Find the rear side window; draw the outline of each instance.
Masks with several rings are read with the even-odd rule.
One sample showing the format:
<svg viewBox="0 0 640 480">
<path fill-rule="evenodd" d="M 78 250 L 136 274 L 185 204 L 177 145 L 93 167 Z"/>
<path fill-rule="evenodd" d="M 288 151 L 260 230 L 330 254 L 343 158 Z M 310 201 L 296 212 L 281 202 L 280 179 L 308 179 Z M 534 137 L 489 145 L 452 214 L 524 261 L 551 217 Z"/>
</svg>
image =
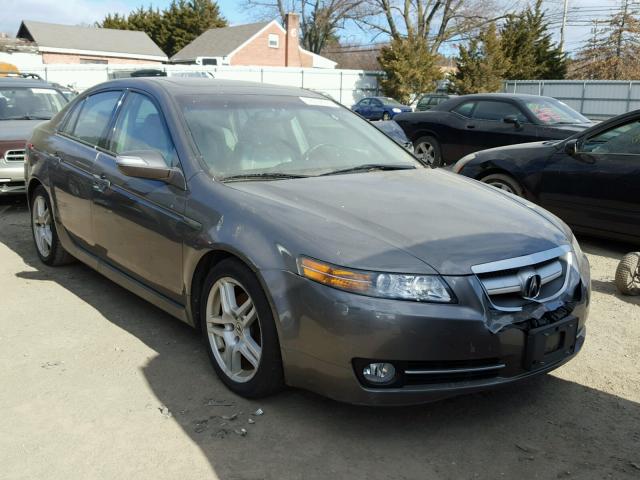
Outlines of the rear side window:
<svg viewBox="0 0 640 480">
<path fill-rule="evenodd" d="M 84 102 L 78 116 L 72 131 L 69 133 L 74 137 L 87 143 L 94 146 L 105 146 L 105 134 L 114 110 L 120 97 L 122 92 L 118 91 L 110 91 L 89 96 Z"/>
<path fill-rule="evenodd" d="M 154 150 L 160 152 L 168 166 L 177 166 L 178 162 L 175 149 L 162 117 L 159 111 L 151 99 L 145 95 L 134 92 L 130 92 L 127 97 L 116 122 L 112 139 L 110 149 L 118 154 L 135 151 L 148 150 Z"/>
<path fill-rule="evenodd" d="M 516 116 L 521 122 L 525 122 L 528 120 L 518 107 L 510 103 L 497 101 L 479 101 L 473 113 L 473 118 L 483 120 L 502 121 L 507 116 Z"/>
<path fill-rule="evenodd" d="M 475 102 L 465 102 L 452 109 L 452 112 L 454 112 L 465 117 L 471 118 L 470 117 L 475 105 Z"/>
<path fill-rule="evenodd" d="M 370 99 L 364 99 L 359 102 L 359 106 L 368 106 L 370 103 Z"/>
</svg>

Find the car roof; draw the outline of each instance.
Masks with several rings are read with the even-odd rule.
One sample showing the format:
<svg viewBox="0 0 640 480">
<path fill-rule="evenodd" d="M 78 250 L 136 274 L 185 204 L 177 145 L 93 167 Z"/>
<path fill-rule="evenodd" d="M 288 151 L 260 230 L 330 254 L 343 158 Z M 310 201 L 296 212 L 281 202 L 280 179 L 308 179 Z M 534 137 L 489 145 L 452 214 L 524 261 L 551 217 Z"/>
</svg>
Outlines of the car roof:
<svg viewBox="0 0 640 480">
<path fill-rule="evenodd" d="M 160 89 L 172 94 L 213 94 L 218 93 L 235 94 L 300 96 L 326 99 L 325 95 L 309 90 L 295 87 L 266 84 L 254 82 L 200 78 L 170 77 L 139 77 L 113 80 L 94 86 L 90 91 L 109 87 L 116 88 L 138 88 L 152 90 Z"/>
<path fill-rule="evenodd" d="M 55 87 L 49 83 L 43 80 L 26 78 L 18 77 L 0 77 L 0 86 L 25 87 L 32 87 L 51 88 L 55 89 Z"/>
</svg>

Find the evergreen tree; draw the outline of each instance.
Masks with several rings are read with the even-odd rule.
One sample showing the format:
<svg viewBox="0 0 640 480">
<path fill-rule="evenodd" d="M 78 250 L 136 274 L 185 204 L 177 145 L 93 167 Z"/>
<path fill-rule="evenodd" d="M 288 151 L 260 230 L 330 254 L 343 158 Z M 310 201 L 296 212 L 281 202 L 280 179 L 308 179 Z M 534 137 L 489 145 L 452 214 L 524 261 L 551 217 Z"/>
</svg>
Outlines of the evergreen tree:
<svg viewBox="0 0 640 480">
<path fill-rule="evenodd" d="M 510 67 L 506 74 L 507 79 L 561 79 L 565 77 L 567 69 L 567 60 L 559 45 L 554 45 L 548 27 L 548 23 L 545 19 L 545 13 L 542 9 L 542 0 L 536 0 L 534 7 L 527 7 L 522 13 L 509 15 L 501 31 L 501 43 L 503 51 L 510 62 Z"/>
<path fill-rule="evenodd" d="M 141 7 L 131 12 L 126 18 L 116 13 L 107 15 L 103 21 L 98 23 L 98 27 L 145 31 L 155 43 L 169 56 L 173 55 L 205 31 L 209 29 L 227 26 L 227 21 L 221 14 L 217 2 L 210 0 L 173 0 L 167 9 L 162 11 L 150 7 L 146 9 Z"/>
<path fill-rule="evenodd" d="M 510 63 L 503 53 L 495 24 L 492 23 L 475 38 L 471 40 L 468 46 L 460 45 L 459 50 L 459 55 L 456 59 L 457 71 L 453 79 L 451 88 L 454 93 L 463 94 L 493 92 L 499 91 L 502 87 L 502 83 L 506 73 L 510 67 Z"/>
<path fill-rule="evenodd" d="M 640 13 L 637 8 L 632 6 L 629 0 L 624 0 L 621 10 L 612 16 L 603 28 L 599 29 L 596 25 L 592 30 L 592 36 L 583 48 L 577 53 L 571 78 L 595 79 L 634 80 L 640 79 L 640 46 L 637 39 L 640 34 Z"/>
<path fill-rule="evenodd" d="M 414 38 L 395 39 L 389 45 L 382 48 L 378 60 L 387 77 L 380 82 L 385 95 L 392 97 L 405 104 L 410 103 L 415 95 L 434 90 L 437 82 L 442 76 L 436 64 L 437 56 L 430 52 L 427 43 L 424 39 L 413 37 Z"/>
</svg>

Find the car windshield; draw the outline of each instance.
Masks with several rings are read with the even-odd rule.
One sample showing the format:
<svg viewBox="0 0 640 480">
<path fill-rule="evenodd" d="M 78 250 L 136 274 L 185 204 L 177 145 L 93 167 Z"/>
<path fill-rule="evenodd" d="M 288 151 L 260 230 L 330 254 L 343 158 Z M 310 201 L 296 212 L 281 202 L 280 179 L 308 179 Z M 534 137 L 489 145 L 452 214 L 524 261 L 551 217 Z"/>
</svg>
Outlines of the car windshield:
<svg viewBox="0 0 640 480">
<path fill-rule="evenodd" d="M 381 97 L 383 98 L 378 98 L 384 103 L 382 104 L 393 106 L 399 106 L 403 105 L 394 99 L 389 97 Z"/>
<path fill-rule="evenodd" d="M 394 169 L 421 167 L 415 158 L 369 123 L 347 109 L 325 98 L 284 96 L 199 94 L 179 96 L 177 99 L 193 139 L 210 173 L 218 179 L 244 175 L 265 178 L 269 175 L 273 177 L 323 175 L 363 167 L 363 171 L 376 168 Z"/>
<path fill-rule="evenodd" d="M 551 125 L 556 124 L 573 124 L 590 123 L 590 120 L 560 101 L 541 98 L 532 100 L 525 102 L 526 106 L 538 120 L 545 124 Z"/>
<path fill-rule="evenodd" d="M 0 87 L 0 120 L 25 119 L 25 120 L 36 119 L 48 120 L 56 114 L 67 104 L 67 100 L 63 95 L 53 88 L 41 87 Z"/>
</svg>

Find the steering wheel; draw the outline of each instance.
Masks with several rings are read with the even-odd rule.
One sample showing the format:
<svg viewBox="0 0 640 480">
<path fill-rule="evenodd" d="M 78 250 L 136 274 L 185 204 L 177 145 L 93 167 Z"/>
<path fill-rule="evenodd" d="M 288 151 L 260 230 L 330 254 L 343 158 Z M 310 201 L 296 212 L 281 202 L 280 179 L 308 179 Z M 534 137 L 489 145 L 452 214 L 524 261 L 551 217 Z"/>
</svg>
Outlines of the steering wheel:
<svg viewBox="0 0 640 480">
<path fill-rule="evenodd" d="M 335 145 L 324 143 L 319 143 L 310 148 L 303 154 L 303 160 L 306 164 L 306 162 L 312 161 L 312 156 L 317 153 L 322 151 L 322 149 L 327 149 L 336 150 L 339 148 Z M 330 160 L 329 158 L 323 157 L 322 160 Z"/>
</svg>

